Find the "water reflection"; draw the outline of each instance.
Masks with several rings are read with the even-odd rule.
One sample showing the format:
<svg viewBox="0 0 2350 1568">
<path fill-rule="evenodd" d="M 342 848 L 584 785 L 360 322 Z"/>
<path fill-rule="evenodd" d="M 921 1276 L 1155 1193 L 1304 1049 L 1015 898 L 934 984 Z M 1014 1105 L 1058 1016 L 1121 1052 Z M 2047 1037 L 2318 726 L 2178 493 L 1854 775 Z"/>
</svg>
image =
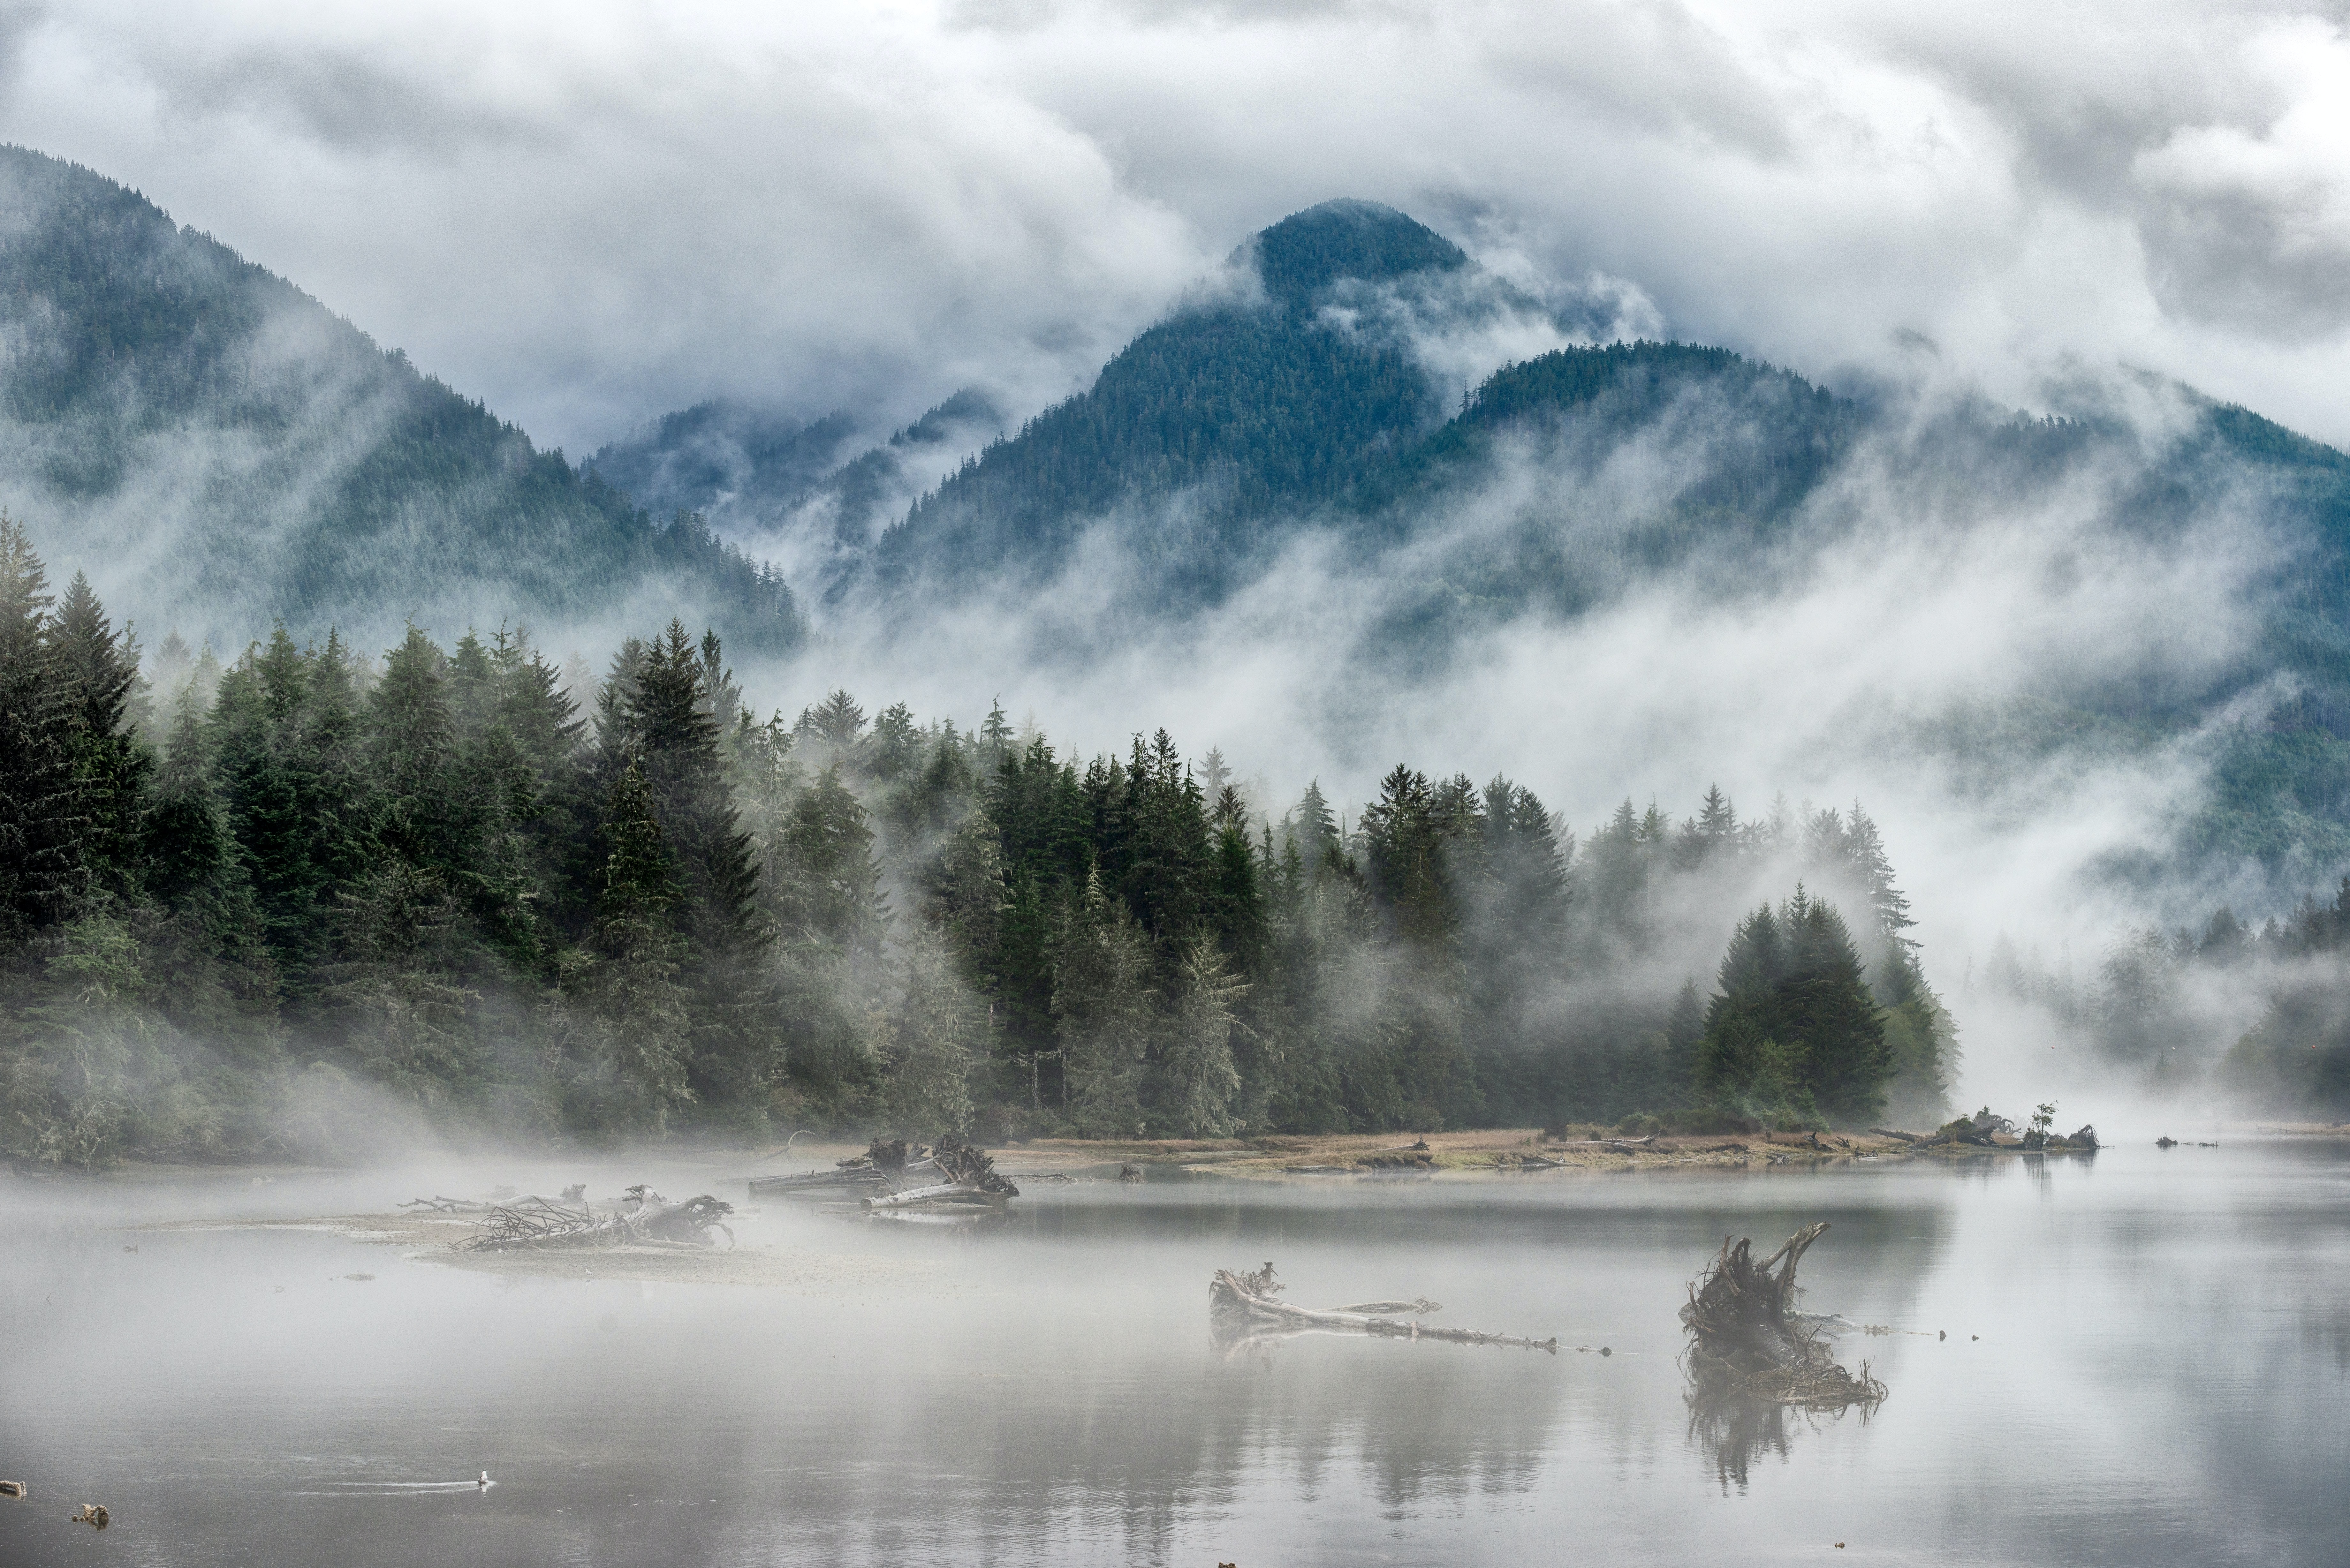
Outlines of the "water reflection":
<svg viewBox="0 0 2350 1568">
<path fill-rule="evenodd" d="M 432 1178 L 359 1176 L 272 1186 L 0 1183 L 0 1311 L 14 1342 L 0 1391 L 0 1472 L 113 1508 L 107 1544 L 134 1562 L 394 1564 L 865 1563 L 884 1562 L 1422 1563 L 1553 1561 L 1561 1548 L 1640 1563 L 1853 1546 L 1923 1562 L 2322 1560 L 2338 1537 L 2338 1478 L 2350 1469 L 2340 1280 L 2350 1271 L 2350 1162 L 2319 1154 L 2218 1150 L 2192 1170 L 2113 1150 L 2088 1170 L 1929 1168 L 1284 1189 L 1191 1180 L 1039 1190 L 977 1230 L 850 1220 L 767 1201 L 738 1228 L 743 1247 L 809 1259 L 809 1282 L 765 1288 L 485 1275 L 418 1264 L 317 1231 L 116 1231 L 146 1219 L 356 1212 L 432 1189 Z M 1865 1343 L 1894 1397 L 1841 1419 L 1690 1399 L 1677 1317 L 1693 1272 L 1730 1236 L 1785 1237 L 1814 1219 L 1833 1227 L 1803 1262 L 1808 1308 L 1906 1332 Z M 1207 1319 L 1210 1274 L 1271 1256 L 1314 1302 L 1441 1299 L 1444 1323 L 1562 1338 L 1560 1354 L 1334 1334 L 1215 1336 Z M 78 1562 L 60 1511 L 0 1504 L 0 1563 Z M 657 1173 L 578 1168 L 485 1172 L 463 1189 L 551 1190 L 586 1175 L 603 1191 Z M 488 1469 L 488 1492 L 421 1490 Z M 702 1172 L 657 1178 L 663 1190 L 711 1190 Z"/>
</svg>

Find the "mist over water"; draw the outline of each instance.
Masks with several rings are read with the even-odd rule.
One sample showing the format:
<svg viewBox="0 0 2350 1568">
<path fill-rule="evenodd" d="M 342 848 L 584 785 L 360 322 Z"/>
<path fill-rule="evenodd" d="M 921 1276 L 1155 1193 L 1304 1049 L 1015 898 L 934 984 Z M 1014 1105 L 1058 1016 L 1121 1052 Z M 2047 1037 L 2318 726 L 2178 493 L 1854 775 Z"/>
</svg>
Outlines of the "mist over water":
<svg viewBox="0 0 2350 1568">
<path fill-rule="evenodd" d="M 0 1396 L 0 1472 L 31 1484 L 31 1501 L 0 1505 L 0 1555 L 13 1564 L 79 1563 L 94 1546 L 175 1563 L 1200 1562 L 1430 1564 L 1537 1559 L 1559 1548 L 1625 1562 L 1813 1558 L 1842 1540 L 1856 1560 L 1964 1563 L 2319 1562 L 2337 1537 L 2350 1330 L 2332 1286 L 2350 1260 L 2350 1170 L 2339 1150 L 2231 1141 L 2218 1148 L 2115 1147 L 2096 1158 L 1761 1174 L 1682 1173 L 1496 1183 L 1279 1187 L 1208 1179 L 1031 1189 L 999 1229 L 954 1232 L 847 1221 L 772 1202 L 736 1224 L 743 1247 L 802 1252 L 806 1283 L 763 1288 L 598 1279 L 593 1254 L 567 1279 L 439 1268 L 317 1229 L 152 1230 L 154 1222 L 381 1210 L 418 1192 L 637 1180 L 742 1198 L 715 1168 L 568 1160 L 253 1179 L 244 1175 L 0 1186 L 12 1371 Z M 1892 1391 L 1867 1418 L 1786 1417 L 1740 1444 L 1692 1419 L 1677 1356 L 1685 1283 L 1728 1233 L 1774 1241 L 1814 1218 L 1833 1225 L 1804 1263 L 1808 1309 L 1916 1333 L 1841 1339 Z M 1561 1338 L 1560 1354 L 1315 1335 L 1223 1353 L 1208 1332 L 1208 1273 L 1271 1258 L 1302 1304 L 1427 1293 L 1451 1325 Z M 106 1501 L 116 1521 L 100 1543 L 64 1520 L 85 1499 Z"/>
</svg>

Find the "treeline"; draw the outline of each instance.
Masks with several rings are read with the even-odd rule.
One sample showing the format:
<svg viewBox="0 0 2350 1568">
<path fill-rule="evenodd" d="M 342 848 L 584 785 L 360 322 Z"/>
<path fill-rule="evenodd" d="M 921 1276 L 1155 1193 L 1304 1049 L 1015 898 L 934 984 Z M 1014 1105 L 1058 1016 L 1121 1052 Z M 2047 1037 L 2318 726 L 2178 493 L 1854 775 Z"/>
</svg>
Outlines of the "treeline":
<svg viewBox="0 0 2350 1568">
<path fill-rule="evenodd" d="M 1969 976 L 1970 990 L 2039 1010 L 2066 1034 L 2085 1042 L 2106 1061 L 2158 1089 L 2210 1089 L 2228 1107 L 2257 1114 L 2337 1118 L 2350 1115 L 2350 877 L 2345 877 L 2330 902 L 2307 896 L 2291 915 L 2251 926 L 2223 906 L 2199 929 L 2140 928 L 2120 933 L 2084 977 L 2064 958 L 2053 966 L 2001 937 L 1981 973 Z M 2214 1059 L 2213 1036 L 2223 1042 L 2256 1011 L 2259 1022 Z"/>
<path fill-rule="evenodd" d="M 1893 1096 L 1922 1117 L 1940 1109 L 1952 1039 L 1903 934 L 1908 917 L 1873 824 L 1861 813 L 1776 811 L 1745 823 L 1718 790 L 1685 822 L 1626 805 L 1582 844 L 1523 786 L 1395 769 L 1359 814 L 1343 817 L 1316 786 L 1277 815 L 1253 805 L 1216 752 L 1189 763 L 1165 732 L 1081 763 L 993 712 L 973 732 L 833 695 L 793 719 L 753 720 L 712 635 L 628 642 L 601 679 L 552 663 L 519 635 L 465 636 L 445 650 L 416 628 L 379 659 L 276 633 L 225 667 L 172 644 L 148 670 L 79 576 L 55 600 L 22 530 L 0 524 L 0 1155 L 89 1164 L 123 1155 L 334 1154 L 391 1125 L 610 1140 L 681 1130 L 750 1137 L 796 1127 L 1177 1137 L 1628 1118 L 1866 1121 Z"/>
</svg>

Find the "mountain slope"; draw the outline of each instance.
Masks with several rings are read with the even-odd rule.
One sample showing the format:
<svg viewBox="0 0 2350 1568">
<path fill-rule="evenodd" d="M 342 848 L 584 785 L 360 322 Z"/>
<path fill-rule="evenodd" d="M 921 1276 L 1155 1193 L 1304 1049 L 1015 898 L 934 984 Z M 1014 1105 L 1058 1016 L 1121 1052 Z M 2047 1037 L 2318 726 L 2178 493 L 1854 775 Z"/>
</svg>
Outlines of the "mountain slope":
<svg viewBox="0 0 2350 1568">
<path fill-rule="evenodd" d="M 783 649 L 799 638 L 799 618 L 783 582 L 688 519 L 660 526 L 619 492 L 533 446 L 524 433 L 376 344 L 291 285 L 172 220 L 146 199 L 87 170 L 15 147 L 0 150 L 0 499 L 58 556 L 90 562 L 108 601 L 160 630 L 164 623 L 240 640 L 277 618 L 306 632 L 338 624 L 367 639 L 394 635 L 404 618 L 449 629 L 467 622 L 598 620 L 633 604 L 637 615 L 675 612 L 716 626 L 737 645 Z"/>
</svg>

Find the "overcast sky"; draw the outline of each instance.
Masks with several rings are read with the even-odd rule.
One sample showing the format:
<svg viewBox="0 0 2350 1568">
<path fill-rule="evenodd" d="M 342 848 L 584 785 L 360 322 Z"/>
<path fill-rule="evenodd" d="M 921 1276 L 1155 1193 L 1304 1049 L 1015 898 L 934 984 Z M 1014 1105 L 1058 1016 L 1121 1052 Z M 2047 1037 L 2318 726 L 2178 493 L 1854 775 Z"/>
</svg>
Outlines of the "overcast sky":
<svg viewBox="0 0 2350 1568">
<path fill-rule="evenodd" d="M 694 5 L 409 3 L 368 8 L 243 0 L 0 7 L 6 74 L 0 134 L 121 178 L 574 455 L 650 415 L 722 392 L 812 412 L 840 402 L 905 415 L 969 380 L 989 380 L 1030 408 L 1069 390 L 1249 230 L 1333 194 L 1392 202 L 1531 281 L 1609 277 L 1638 286 L 1677 336 L 1728 343 L 1823 377 L 1877 362 L 1904 331 L 1933 340 L 1946 363 L 2019 401 L 2071 358 L 2158 368 L 2337 443 L 2350 444 L 2350 50 L 2342 5 L 1886 4 L 1273 3 Z"/>
</svg>

